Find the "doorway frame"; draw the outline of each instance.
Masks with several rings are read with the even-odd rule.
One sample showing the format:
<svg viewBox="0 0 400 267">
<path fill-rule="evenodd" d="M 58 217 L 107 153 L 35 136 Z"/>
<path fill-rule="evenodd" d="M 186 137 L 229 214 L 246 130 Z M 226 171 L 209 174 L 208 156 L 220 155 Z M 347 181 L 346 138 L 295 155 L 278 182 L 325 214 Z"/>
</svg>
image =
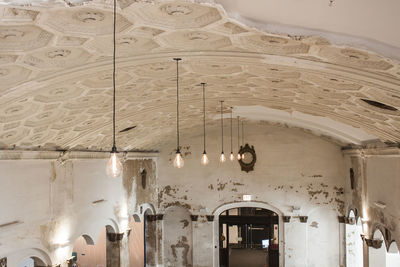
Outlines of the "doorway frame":
<svg viewBox="0 0 400 267">
<path fill-rule="evenodd" d="M 270 210 L 278 214 L 279 219 L 279 236 L 278 240 L 279 248 L 279 267 L 285 267 L 284 258 L 284 231 L 283 218 L 283 214 L 280 210 L 273 206 L 269 204 L 264 202 L 252 201 L 242 201 L 240 202 L 233 202 L 224 204 L 216 208 L 212 213 L 214 217 L 213 224 L 213 267 L 219 267 L 220 262 L 219 261 L 219 215 L 223 212 L 230 209 L 237 208 L 249 207 L 254 208 L 260 208 Z"/>
</svg>

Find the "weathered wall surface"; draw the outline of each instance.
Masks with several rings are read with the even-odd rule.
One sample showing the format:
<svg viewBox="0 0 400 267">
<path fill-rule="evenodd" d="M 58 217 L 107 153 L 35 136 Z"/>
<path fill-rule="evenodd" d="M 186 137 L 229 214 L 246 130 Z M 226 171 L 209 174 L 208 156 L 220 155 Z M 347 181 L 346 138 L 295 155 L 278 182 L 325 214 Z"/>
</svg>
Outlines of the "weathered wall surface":
<svg viewBox="0 0 400 267">
<path fill-rule="evenodd" d="M 277 127 L 262 123 L 253 123 L 246 126 L 246 141 L 256 147 L 257 161 L 254 171 L 249 173 L 242 172 L 238 163 L 228 161 L 221 165 L 218 160 L 221 149 L 219 127 L 209 127 L 207 150 L 211 163 L 205 167 L 200 164 L 200 158 L 203 152 L 200 128 L 181 134 L 185 164 L 183 169 L 175 169 L 172 165 L 175 144 L 172 140 L 161 149 L 158 165 L 159 185 L 157 212 L 167 216 L 171 207 L 180 207 L 195 215 L 200 215 L 197 222 L 193 222 L 192 233 L 186 233 L 185 224 L 178 223 L 168 229 L 178 236 L 190 235 L 187 240 L 194 238 L 189 250 L 193 248 L 193 266 L 211 266 L 216 259 L 216 248 L 209 242 L 205 244 L 204 240 L 212 240 L 216 234 L 211 223 L 205 219 L 205 215 L 212 215 L 216 208 L 227 203 L 242 202 L 242 194 L 252 194 L 253 201 L 267 203 L 286 215 L 293 216 L 290 222 L 286 224 L 280 240 L 285 250 L 285 266 L 323 266 L 339 266 L 339 224 L 337 216 L 344 214 L 346 208 L 344 190 L 345 177 L 344 170 L 344 159 L 339 146 L 321 138 L 296 129 Z M 164 256 L 166 261 L 176 262 L 175 256 L 171 250 L 170 240 L 164 240 Z M 230 152 L 229 131 L 225 129 L 225 152 L 228 156 Z M 307 223 L 299 223 L 298 215 L 310 217 Z M 313 253 L 305 251 L 308 244 L 315 244 Z M 318 240 L 310 236 L 316 232 L 325 238 Z M 330 257 L 320 257 L 324 251 L 330 251 Z M 179 246 L 182 242 L 177 238 L 175 246 Z M 300 210 L 293 212 L 293 206 L 298 206 Z M 201 253 L 195 248 L 202 248 Z M 234 152 L 238 152 L 235 144 Z M 333 236 L 336 241 L 331 243 Z"/>
<path fill-rule="evenodd" d="M 125 232 L 129 221 L 129 215 L 141 212 L 135 195 L 144 195 L 147 190 L 152 190 L 150 185 L 155 182 L 156 173 L 154 160 L 129 160 L 125 162 L 125 168 L 129 169 L 123 179 L 109 179 L 105 173 L 106 160 L 98 159 L 88 160 L 68 160 L 62 163 L 56 160 L 0 160 L 0 209 L 2 214 L 0 218 L 0 225 L 15 221 L 18 223 L 2 227 L 0 231 L 0 255 L 8 257 L 9 266 L 16 266 L 19 261 L 26 257 L 37 256 L 49 264 L 66 264 L 66 259 L 70 258 L 75 240 L 83 234 L 87 235 L 96 243 L 97 238 L 106 225 L 110 225 L 115 232 Z M 152 181 L 145 190 L 138 188 L 138 173 L 147 169 L 147 178 Z M 121 251 L 122 266 L 128 266 L 129 262 L 125 254 Z M 151 192 L 140 198 L 141 202 L 151 198 Z M 128 243 L 121 240 L 121 244 Z"/>
<path fill-rule="evenodd" d="M 154 215 L 146 224 L 146 237 L 148 241 L 147 262 L 149 266 L 194 266 L 199 267 L 214 266 L 218 260 L 218 232 L 215 227 L 218 219 L 206 215 L 215 215 L 227 205 L 243 205 L 242 194 L 251 194 L 253 198 L 252 204 L 270 207 L 280 215 L 292 216 L 290 222 L 280 221 L 280 233 L 281 263 L 287 267 L 316 266 L 338 267 L 344 262 L 343 241 L 336 237 L 346 235 L 336 216 L 347 215 L 349 208 L 357 208 L 359 216 L 367 218 L 365 232 L 371 234 L 377 226 L 390 234 L 390 240 L 399 240 L 399 186 L 398 170 L 400 161 L 398 157 L 361 156 L 354 154 L 342 153 L 340 146 L 325 139 L 300 130 L 274 126 L 263 123 L 249 123 L 246 127 L 246 141 L 255 147 L 257 155 L 255 170 L 249 173 L 242 172 L 237 162 L 219 163 L 220 143 L 218 125 L 210 125 L 208 129 L 207 147 L 210 163 L 207 167 L 200 164 L 202 149 L 202 137 L 200 129 L 184 130 L 181 136 L 185 165 L 183 169 L 172 168 L 174 138 L 162 145 L 158 160 L 127 160 L 124 165 L 124 177 L 120 179 L 108 179 L 104 170 L 106 160 L 68 160 L 62 163 L 55 160 L 20 160 L 0 161 L 1 185 L 0 192 L 1 224 L 15 221 L 19 223 L 0 228 L 0 256 L 7 256 L 11 266 L 28 255 L 37 256 L 50 263 L 63 263 L 71 254 L 74 241 L 83 233 L 95 240 L 106 224 L 112 226 L 116 232 L 124 232 L 128 225 L 130 215 L 137 213 L 141 221 L 146 210 L 151 214 L 163 214 L 164 218 Z M 121 243 L 121 266 L 129 266 L 129 244 L 125 236 Z M 225 153 L 230 154 L 229 129 L 225 137 Z M 353 168 L 355 190 L 350 187 L 349 168 Z M 299 216 L 308 216 L 307 222 L 300 222 Z M 384 203 L 386 208 L 378 207 L 375 203 Z M 237 151 L 235 134 L 233 151 Z M 195 221 L 192 215 L 199 215 Z M 330 254 L 322 257 L 327 250 Z"/>
<path fill-rule="evenodd" d="M 377 229 L 380 229 L 384 236 L 385 241 L 383 245 L 387 251 L 390 243 L 394 241 L 399 245 L 400 243 L 400 207 L 398 204 L 400 201 L 400 159 L 397 148 L 388 149 L 382 148 L 371 148 L 373 149 L 345 151 L 347 164 L 347 174 L 349 172 L 349 168 L 353 168 L 355 176 L 355 187 L 353 191 L 349 188 L 345 190 L 351 193 L 349 202 L 351 205 L 347 208 L 357 210 L 359 216 L 363 222 L 363 232 L 367 237 L 371 237 L 375 234 Z M 349 173 L 346 178 L 350 180 Z M 370 247 L 370 251 L 375 250 Z"/>
</svg>

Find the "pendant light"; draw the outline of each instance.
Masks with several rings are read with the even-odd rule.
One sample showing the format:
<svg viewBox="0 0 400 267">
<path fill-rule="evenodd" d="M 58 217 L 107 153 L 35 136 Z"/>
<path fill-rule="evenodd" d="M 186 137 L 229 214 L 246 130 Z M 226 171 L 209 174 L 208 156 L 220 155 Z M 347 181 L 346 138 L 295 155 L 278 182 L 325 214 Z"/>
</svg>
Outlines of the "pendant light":
<svg viewBox="0 0 400 267">
<path fill-rule="evenodd" d="M 179 129 L 179 60 L 180 62 L 181 58 L 174 58 L 174 59 L 176 62 L 176 84 L 177 108 L 177 117 L 176 115 L 177 121 L 177 146 L 176 153 L 173 165 L 177 168 L 181 168 L 184 166 L 184 162 L 180 150 Z"/>
<path fill-rule="evenodd" d="M 206 117 L 205 112 L 206 114 L 205 105 L 205 83 L 201 83 L 203 91 L 203 149 L 203 154 L 201 160 L 201 164 L 205 166 L 206 165 L 210 162 L 209 161 L 206 151 L 206 132 L 205 119 Z"/>
<path fill-rule="evenodd" d="M 230 126 L 230 133 L 231 148 L 230 159 L 232 162 L 235 158 L 233 152 L 233 107 L 231 107 L 231 111 Z"/>
<path fill-rule="evenodd" d="M 221 138 L 222 136 L 221 142 L 222 146 L 220 147 L 222 148 L 220 158 L 220 162 L 222 163 L 226 161 L 226 156 L 225 158 L 223 146 L 224 145 L 223 134 L 224 136 L 223 131 L 223 102 L 225 101 L 220 101 L 221 105 Z"/>
<path fill-rule="evenodd" d="M 245 146 L 244 139 L 244 122 L 242 119 L 242 142 L 243 148 Z M 241 158 L 243 161 L 244 157 L 244 154 L 245 153 L 241 154 Z"/>
<path fill-rule="evenodd" d="M 115 68 L 116 47 L 116 0 L 114 0 L 113 23 L 113 73 L 112 77 L 113 85 L 113 144 L 109 161 L 108 161 L 106 170 L 108 176 L 114 178 L 119 177 L 122 173 L 122 165 L 117 155 L 118 153 L 116 146 L 115 129 L 115 117 L 116 112 L 115 108 L 116 104 L 116 88 L 115 77 L 116 67 Z"/>
<path fill-rule="evenodd" d="M 241 158 L 241 156 L 240 151 L 242 147 L 240 145 L 240 118 L 241 117 L 237 116 L 237 128 L 238 144 L 238 149 L 237 160 L 240 160 Z"/>
</svg>

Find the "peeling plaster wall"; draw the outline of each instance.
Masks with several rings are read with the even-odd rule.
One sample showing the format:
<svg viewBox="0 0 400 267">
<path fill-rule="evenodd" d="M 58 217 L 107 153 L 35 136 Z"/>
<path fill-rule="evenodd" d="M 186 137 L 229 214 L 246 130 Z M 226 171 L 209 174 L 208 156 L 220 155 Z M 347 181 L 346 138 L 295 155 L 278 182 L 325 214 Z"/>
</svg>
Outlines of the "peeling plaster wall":
<svg viewBox="0 0 400 267">
<path fill-rule="evenodd" d="M 346 155 L 347 167 L 355 169 L 356 190 L 346 189 L 348 191 L 352 191 L 348 209 L 357 209 L 360 217 L 366 220 L 363 225 L 363 232 L 368 236 L 372 236 L 377 228 L 388 233 L 384 233 L 387 245 L 393 240 L 399 245 L 400 243 L 400 207 L 398 204 L 400 200 L 400 158 L 396 155 L 379 155 L 379 149 L 374 149 L 376 155 L 368 155 L 363 157 L 360 155 Z M 347 187 L 350 187 L 349 181 Z"/>
<path fill-rule="evenodd" d="M 202 136 L 199 128 L 181 133 L 182 151 L 185 161 L 184 169 L 175 169 L 172 165 L 175 144 L 173 140 L 162 147 L 158 165 L 159 180 L 157 212 L 167 215 L 170 207 L 179 207 L 187 209 L 192 215 L 199 215 L 199 221 L 193 223 L 193 248 L 203 248 L 201 252 L 195 249 L 193 255 L 193 266 L 212 266 L 212 258 L 216 249 L 208 244 L 204 244 L 204 240 L 210 240 L 218 233 L 213 233 L 211 223 L 204 220 L 204 215 L 211 215 L 216 208 L 226 203 L 242 201 L 242 194 L 251 194 L 254 201 L 265 202 L 281 211 L 285 215 L 294 215 L 290 223 L 285 223 L 285 233 L 280 233 L 285 247 L 285 266 L 306 266 L 307 262 L 316 266 L 335 267 L 339 266 L 339 223 L 336 215 L 343 215 L 346 208 L 344 189 L 345 178 L 344 169 L 344 159 L 339 146 L 327 140 L 296 129 L 272 126 L 263 122 L 247 124 L 245 140 L 256 147 L 257 161 L 254 171 L 249 173 L 242 172 L 237 162 L 218 163 L 218 159 L 221 147 L 220 142 L 220 130 L 214 126 L 208 126 L 207 150 L 211 163 L 205 167 L 199 164 L 202 151 Z M 309 238 L 316 226 L 320 228 L 318 233 L 326 236 L 325 240 L 320 242 L 313 253 L 306 253 L 305 248 L 315 240 Z M 299 223 L 298 215 L 312 217 L 316 207 L 322 213 L 330 216 L 317 216 L 314 221 Z M 229 130 L 225 129 L 225 152 L 229 155 L 230 149 Z M 177 236 L 183 235 L 184 231 L 179 223 L 173 229 Z M 325 260 L 318 256 L 329 250 L 331 257 Z M 164 239 L 164 256 L 168 261 L 167 244 Z M 294 214 L 291 206 L 299 206 L 300 210 Z"/>
<path fill-rule="evenodd" d="M 109 224 L 115 232 L 125 232 L 129 221 L 129 215 L 140 212 L 139 204 L 134 196 L 138 191 L 136 184 L 137 176 L 114 179 L 108 178 L 105 173 L 106 160 L 98 159 L 88 160 L 68 160 L 62 163 L 55 160 L 0 160 L 0 209 L 2 213 L 0 224 L 18 221 L 18 223 L 0 228 L 0 257 L 7 256 L 10 266 L 16 266 L 17 262 L 25 257 L 36 255 L 47 263 L 66 265 L 66 259 L 70 258 L 75 240 L 84 233 L 96 242 L 97 238 L 104 227 Z M 147 168 L 148 176 L 151 180 L 156 180 L 155 163 L 151 160 L 130 160 L 125 163 L 125 168 L 131 168 L 133 174 L 137 168 Z M 124 267 L 129 266 L 128 246 L 125 235 L 121 243 L 121 260 Z M 143 196 L 140 200 L 146 200 Z"/>
</svg>

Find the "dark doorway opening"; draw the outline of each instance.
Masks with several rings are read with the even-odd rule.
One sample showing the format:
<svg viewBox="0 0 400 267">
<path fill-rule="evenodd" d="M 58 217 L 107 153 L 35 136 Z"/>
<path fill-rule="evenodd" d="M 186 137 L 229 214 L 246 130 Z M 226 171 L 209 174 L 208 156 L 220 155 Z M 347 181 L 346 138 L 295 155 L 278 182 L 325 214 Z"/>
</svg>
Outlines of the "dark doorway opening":
<svg viewBox="0 0 400 267">
<path fill-rule="evenodd" d="M 279 216 L 274 212 L 266 209 L 247 207 L 227 210 L 220 214 L 219 219 L 219 247 L 220 267 L 279 267 Z"/>
</svg>

